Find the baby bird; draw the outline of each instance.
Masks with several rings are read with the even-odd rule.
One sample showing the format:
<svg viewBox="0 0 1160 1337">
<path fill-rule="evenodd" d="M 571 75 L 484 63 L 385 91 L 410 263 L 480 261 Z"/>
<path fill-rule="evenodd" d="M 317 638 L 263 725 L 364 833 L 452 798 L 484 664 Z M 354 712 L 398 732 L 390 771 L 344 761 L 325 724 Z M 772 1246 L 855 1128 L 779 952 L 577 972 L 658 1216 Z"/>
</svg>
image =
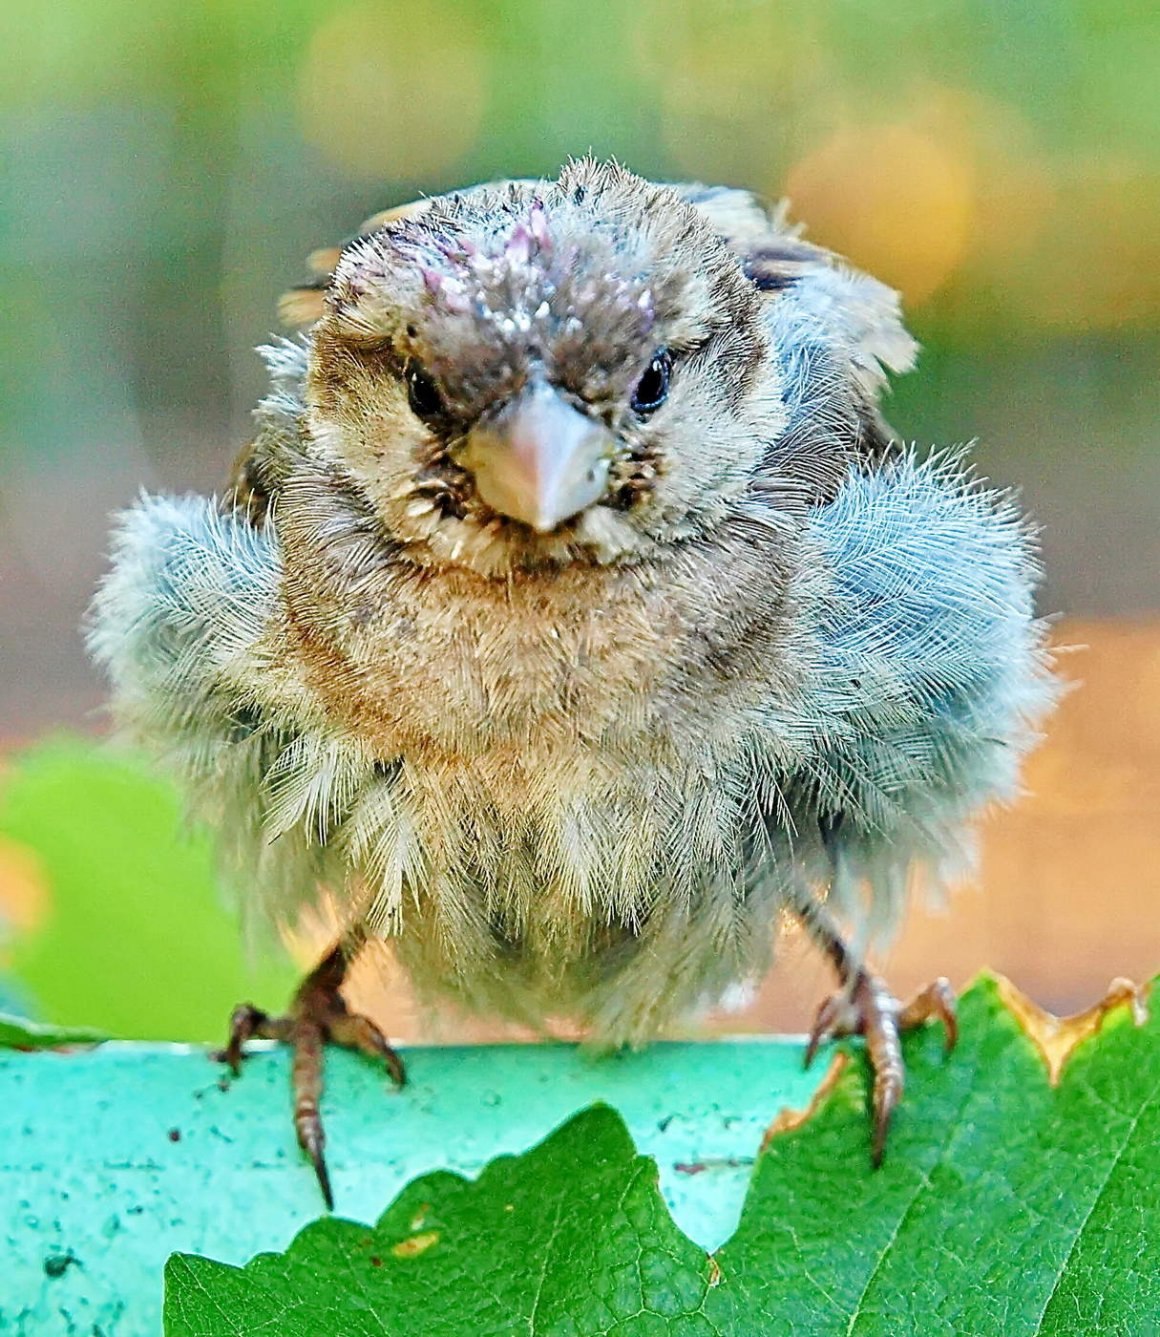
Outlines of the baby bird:
<svg viewBox="0 0 1160 1337">
<path fill-rule="evenodd" d="M 866 964 L 866 943 L 898 916 L 916 868 L 938 877 L 965 855 L 973 813 L 1015 790 L 1018 765 L 1054 695 L 1042 626 L 1033 616 L 1034 542 L 1010 500 L 978 486 L 957 453 L 922 458 L 893 442 L 877 405 L 888 373 L 908 370 L 916 354 L 892 291 L 813 245 L 744 191 L 648 182 L 619 167 L 582 159 L 551 180 L 487 184 L 379 215 L 343 247 L 314 255 L 318 281 L 287 296 L 283 312 L 307 331 L 263 350 L 272 384 L 225 497 L 146 497 L 121 517 L 89 629 L 92 650 L 111 676 L 117 716 L 184 780 L 194 810 L 216 827 L 247 912 L 287 922 L 324 887 L 345 914 L 343 938 L 300 988 L 286 1017 L 238 1007 L 224 1056 L 237 1068 L 248 1036 L 275 1037 L 293 1045 L 294 1125 L 330 1202 L 318 1106 L 324 1041 L 379 1054 L 401 1084 L 403 1065 L 374 1024 L 349 1012 L 338 993 L 350 960 L 369 939 L 390 939 L 421 997 L 539 1026 L 567 1016 L 608 1045 L 637 1044 L 768 968 L 779 921 L 793 916 L 834 963 L 841 987 L 822 1007 L 811 1039 L 862 1032 L 874 1070 L 872 1152 L 877 1161 L 904 1081 L 898 1031 L 937 1015 L 954 1041 L 953 998 L 941 979 L 904 1008 Z"/>
</svg>

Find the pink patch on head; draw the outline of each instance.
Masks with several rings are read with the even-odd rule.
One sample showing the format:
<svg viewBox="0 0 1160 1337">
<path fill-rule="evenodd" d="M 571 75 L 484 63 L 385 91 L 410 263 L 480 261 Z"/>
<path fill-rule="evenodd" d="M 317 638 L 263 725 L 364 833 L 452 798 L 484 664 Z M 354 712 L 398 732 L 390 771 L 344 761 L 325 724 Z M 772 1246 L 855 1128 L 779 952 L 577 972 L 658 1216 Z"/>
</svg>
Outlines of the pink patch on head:
<svg viewBox="0 0 1160 1337">
<path fill-rule="evenodd" d="M 458 268 L 463 268 L 466 262 L 470 262 L 478 252 L 478 248 L 469 238 L 458 236 L 437 236 L 430 239 L 430 243 L 449 263 Z"/>
<path fill-rule="evenodd" d="M 464 314 L 471 308 L 463 286 L 459 280 L 428 267 L 422 267 L 421 272 L 424 284 L 430 296 L 446 310 L 454 314 Z"/>
<path fill-rule="evenodd" d="M 505 257 L 510 263 L 520 265 L 528 263 L 532 253 L 533 239 L 529 228 L 523 222 L 519 222 L 512 229 L 504 248 Z"/>
<path fill-rule="evenodd" d="M 542 200 L 536 199 L 533 204 L 529 218 L 529 227 L 532 237 L 540 249 L 546 251 L 551 249 L 552 241 Z"/>
<path fill-rule="evenodd" d="M 645 289 L 637 299 L 637 306 L 642 315 L 645 332 L 651 331 L 656 319 L 655 305 L 651 289 Z"/>
<path fill-rule="evenodd" d="M 526 219 L 516 222 L 512 228 L 504 247 L 504 255 L 509 264 L 522 265 L 529 263 L 535 253 L 548 253 L 553 245 L 544 208 L 541 200 L 535 200 Z"/>
</svg>

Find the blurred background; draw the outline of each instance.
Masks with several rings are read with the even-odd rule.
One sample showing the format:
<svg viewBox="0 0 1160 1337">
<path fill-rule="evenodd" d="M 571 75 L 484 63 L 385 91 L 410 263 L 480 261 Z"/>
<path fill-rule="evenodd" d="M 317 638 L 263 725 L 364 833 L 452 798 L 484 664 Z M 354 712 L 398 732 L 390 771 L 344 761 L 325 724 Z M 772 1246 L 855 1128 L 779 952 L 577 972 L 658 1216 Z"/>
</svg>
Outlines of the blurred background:
<svg viewBox="0 0 1160 1337">
<path fill-rule="evenodd" d="M 186 970 L 224 1021 L 234 980 L 248 973 L 197 838 L 183 835 L 171 796 L 72 741 L 22 753 L 44 735 L 100 733 L 102 686 L 86 663 L 76 629 L 101 569 L 109 513 L 143 488 L 215 489 L 244 438 L 263 375 L 251 349 L 272 331 L 277 293 L 304 274 L 303 257 L 384 206 L 487 177 L 554 173 L 568 154 L 614 155 L 646 176 L 731 182 L 789 200 L 811 236 L 900 288 L 924 356 L 888 406 L 899 433 L 922 443 L 974 440 L 984 473 L 1020 488 L 1044 532 L 1044 613 L 1059 613 L 1065 672 L 1078 683 L 1028 773 L 1032 798 L 989 824 L 980 885 L 954 899 L 949 917 L 919 914 L 887 963 L 902 988 L 943 970 L 962 980 L 984 963 L 1005 969 L 1049 1006 L 1082 1006 L 1116 973 L 1148 974 L 1160 965 L 1160 376 L 1160 8 L 1146 0 L 940 0 L 635 0 L 635 4 L 441 0 L 152 0 L 6 0 L 0 11 L 0 738 L 9 774 L 0 810 L 0 967 L 13 1006 L 138 1034 L 202 1034 L 211 1012 L 156 1008 L 157 982 Z M 826 985 L 823 968 L 791 945 L 790 966 L 737 1025 L 801 1026 Z M 397 1035 L 422 1030 L 401 1001 L 370 998 Z"/>
</svg>

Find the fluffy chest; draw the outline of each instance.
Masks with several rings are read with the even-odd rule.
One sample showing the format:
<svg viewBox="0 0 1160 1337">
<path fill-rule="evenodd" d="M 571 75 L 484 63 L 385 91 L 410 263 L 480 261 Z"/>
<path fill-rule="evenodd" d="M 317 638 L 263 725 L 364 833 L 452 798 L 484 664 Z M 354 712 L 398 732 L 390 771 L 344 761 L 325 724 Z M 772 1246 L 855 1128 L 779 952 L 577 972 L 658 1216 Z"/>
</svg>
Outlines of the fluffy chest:
<svg viewBox="0 0 1160 1337">
<path fill-rule="evenodd" d="M 637 763 L 691 765 L 745 732 L 756 710 L 791 679 L 795 668 L 784 631 L 781 593 L 769 581 L 761 591 L 727 584 L 730 573 L 690 567 L 661 573 L 649 568 L 567 570 L 505 582 L 486 581 L 462 572 L 428 572 L 400 566 L 383 572 L 375 588 L 355 596 L 292 576 L 286 581 L 284 628 L 288 654 L 333 723 L 353 733 L 379 757 L 444 773 L 465 767 L 511 786 L 544 770 L 602 771 Z"/>
<path fill-rule="evenodd" d="M 369 930 L 402 936 L 406 952 L 434 954 L 417 971 L 430 979 L 453 973 L 487 977 L 498 957 L 550 980 L 554 961 L 583 961 L 634 942 L 657 905 L 688 906 L 720 887 L 727 905 L 746 866 L 743 840 L 761 819 L 759 722 L 768 701 L 781 623 L 758 604 L 748 619 L 709 591 L 700 621 L 690 616 L 691 593 L 647 573 L 604 573 L 600 583 L 566 574 L 551 584 L 483 588 L 456 576 L 434 581 L 396 572 L 373 606 L 297 601 L 298 583 L 287 581 L 283 653 L 323 711 L 326 728 L 310 734 L 320 742 L 333 732 L 363 771 L 342 830 L 343 874 L 367 889 L 358 899 Z M 305 793 L 320 768 L 304 769 Z"/>
</svg>

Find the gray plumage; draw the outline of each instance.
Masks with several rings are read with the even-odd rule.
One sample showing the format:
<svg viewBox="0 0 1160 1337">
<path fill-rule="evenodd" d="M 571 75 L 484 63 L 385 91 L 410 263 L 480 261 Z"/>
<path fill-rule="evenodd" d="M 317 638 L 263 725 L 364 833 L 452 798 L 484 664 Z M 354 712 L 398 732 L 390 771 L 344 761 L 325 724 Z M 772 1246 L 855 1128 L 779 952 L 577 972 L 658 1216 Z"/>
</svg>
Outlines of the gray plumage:
<svg viewBox="0 0 1160 1337">
<path fill-rule="evenodd" d="M 538 1024 L 569 1014 L 612 1043 L 639 1041 L 768 967 L 780 913 L 804 896 L 831 898 L 868 932 L 893 922 L 920 866 L 937 879 L 969 858 L 972 819 L 983 806 L 1016 793 L 1019 764 L 1055 694 L 1031 595 L 1037 572 L 1033 537 L 1010 498 L 973 482 L 961 452 L 926 458 L 892 445 L 876 404 L 887 374 L 914 360 L 893 293 L 806 243 L 742 192 L 653 186 L 618 169 L 577 162 L 558 181 L 489 187 L 439 201 L 351 243 L 341 257 L 317 326 L 264 350 L 272 380 L 240 487 L 227 499 L 144 497 L 120 519 L 90 628 L 92 650 L 111 675 L 117 716 L 184 780 L 195 810 L 214 825 L 242 905 L 258 918 L 289 920 L 325 886 L 361 930 L 393 939 L 421 994 Z M 616 440 L 603 499 L 544 534 L 488 509 L 459 460 L 465 434 L 542 376 Z M 672 392 L 648 419 L 626 407 L 628 392 L 657 346 L 672 350 Z M 407 408 L 405 377 L 419 361 L 438 378 L 448 427 L 425 428 Z"/>
</svg>

